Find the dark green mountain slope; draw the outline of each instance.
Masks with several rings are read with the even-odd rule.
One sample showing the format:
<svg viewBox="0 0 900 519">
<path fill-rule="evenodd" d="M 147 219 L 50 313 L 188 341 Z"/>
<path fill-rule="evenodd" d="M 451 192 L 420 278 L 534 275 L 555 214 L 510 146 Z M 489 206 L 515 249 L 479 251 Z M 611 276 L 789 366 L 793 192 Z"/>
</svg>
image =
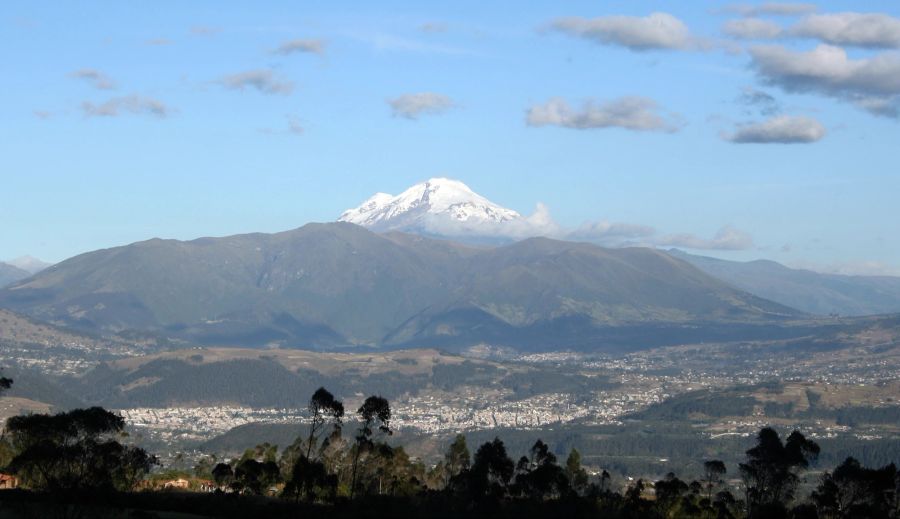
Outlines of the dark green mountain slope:
<svg viewBox="0 0 900 519">
<path fill-rule="evenodd" d="M 800 315 L 796 311 L 737 290 L 664 253 L 645 248 L 605 249 L 591 245 L 536 238 L 493 249 L 481 249 L 398 233 L 380 235 L 349 223 L 313 224 L 278 234 L 253 234 L 183 241 L 157 239 L 80 255 L 0 291 L 0 305 L 44 320 L 100 331 L 142 330 L 161 333 L 203 343 L 258 346 L 275 343 L 295 347 L 402 344 L 438 337 L 456 347 L 488 340 L 509 344 L 523 331 L 533 339 L 557 337 L 561 330 L 572 340 L 588 329 L 690 323 L 764 323 Z"/>
</svg>

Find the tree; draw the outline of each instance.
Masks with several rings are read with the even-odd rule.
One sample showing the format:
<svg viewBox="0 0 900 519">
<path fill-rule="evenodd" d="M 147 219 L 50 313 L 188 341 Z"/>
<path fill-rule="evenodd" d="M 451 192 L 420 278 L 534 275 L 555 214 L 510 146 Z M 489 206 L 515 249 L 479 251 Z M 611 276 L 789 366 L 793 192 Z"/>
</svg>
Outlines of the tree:
<svg viewBox="0 0 900 519">
<path fill-rule="evenodd" d="M 275 460 L 269 460 L 261 462 L 249 457 L 238 462 L 234 469 L 233 487 L 240 492 L 249 492 L 256 495 L 262 495 L 271 487 L 279 482 L 280 478 L 280 471 Z"/>
<path fill-rule="evenodd" d="M 199 459 L 193 470 L 195 476 L 199 478 L 209 479 L 212 475 L 212 470 L 216 465 L 217 459 L 215 455 L 208 456 L 205 456 Z"/>
<path fill-rule="evenodd" d="M 444 472 L 444 486 L 446 486 L 452 478 L 469 469 L 470 465 L 470 453 L 466 441 L 465 435 L 461 434 L 457 434 L 444 456 L 443 466 Z"/>
<path fill-rule="evenodd" d="M 306 457 L 310 458 L 314 441 L 317 441 L 320 430 L 326 425 L 329 420 L 333 423 L 335 428 L 340 428 L 344 412 L 344 407 L 342 402 L 335 399 L 333 395 L 322 386 L 311 397 L 308 404 L 308 409 L 312 418 L 307 445 L 307 450 Z"/>
<path fill-rule="evenodd" d="M 142 449 L 123 445 L 111 438 L 124 433 L 124 418 L 98 407 L 51 415 L 39 414 L 11 417 L 7 423 L 7 434 L 14 453 L 8 469 L 16 474 L 24 484 L 34 489 L 61 492 L 88 490 L 132 490 L 136 482 L 146 474 L 157 460 Z"/>
<path fill-rule="evenodd" d="M 467 487 L 470 494 L 477 500 L 487 497 L 497 499 L 504 497 L 507 491 L 508 484 L 514 473 L 514 464 L 507 454 L 505 446 L 499 438 L 495 438 L 493 441 L 482 444 L 476 452 L 471 469 L 465 473 L 467 481 Z"/>
<path fill-rule="evenodd" d="M 891 464 L 879 469 L 869 469 L 862 466 L 855 458 L 849 457 L 831 473 L 825 472 L 821 482 L 811 497 L 817 508 L 820 516 L 840 518 L 863 517 L 889 517 L 895 505 L 897 486 L 900 481 L 896 466 Z"/>
<path fill-rule="evenodd" d="M 355 495 L 360 457 L 363 452 L 371 450 L 374 445 L 371 439 L 376 429 L 384 434 L 391 435 L 392 431 L 390 427 L 391 411 L 388 401 L 382 397 L 373 395 L 367 398 L 357 411 L 361 421 L 361 426 L 357 431 L 355 450 L 353 462 L 350 493 L 352 499 Z"/>
<path fill-rule="evenodd" d="M 517 467 L 516 483 L 518 492 L 524 496 L 539 500 L 557 498 L 566 494 L 569 489 L 569 482 L 564 470 L 557 465 L 555 456 L 544 442 L 538 439 L 530 451 L 530 457 L 523 457 Z"/>
<path fill-rule="evenodd" d="M 783 444 L 776 431 L 767 427 L 761 430 L 757 438 L 757 445 L 746 452 L 748 462 L 740 464 L 740 472 L 746 488 L 748 513 L 749 517 L 761 517 L 778 514 L 783 514 L 787 504 L 791 501 L 799 479 L 797 474 L 808 467 L 810 462 L 817 458 L 820 448 L 816 443 L 806 439 L 799 431 L 794 431 Z"/>
<path fill-rule="evenodd" d="M 657 506 L 663 516 L 668 516 L 670 512 L 680 503 L 682 496 L 688 492 L 689 487 L 686 483 L 675 476 L 675 474 L 670 472 L 666 475 L 664 479 L 655 482 L 654 486 Z"/>
<path fill-rule="evenodd" d="M 711 500 L 713 491 L 715 487 L 722 483 L 722 479 L 727 471 L 725 464 L 720 460 L 709 460 L 704 462 L 704 481 L 707 494 L 707 499 Z"/>
<path fill-rule="evenodd" d="M 5 377 L 0 377 L 0 394 L 1 394 L 6 390 L 10 389 L 11 385 L 12 387 L 13 380 Z"/>
<path fill-rule="evenodd" d="M 230 465 L 223 463 L 219 463 L 212 469 L 211 473 L 214 481 L 219 488 L 230 486 L 233 483 L 234 473 Z"/>
<path fill-rule="evenodd" d="M 581 455 L 579 451 L 573 447 L 570 452 L 566 460 L 566 475 L 573 490 L 583 496 L 589 484 L 589 477 L 586 470 L 582 467 L 581 460 Z"/>
<path fill-rule="evenodd" d="M 332 501 L 336 495 L 337 485 L 337 480 L 336 476 L 328 474 L 324 464 L 320 461 L 314 461 L 302 455 L 295 462 L 292 468 L 290 478 L 284 488 L 284 495 L 294 497 L 297 501 L 302 497 L 310 502 L 318 495 Z"/>
</svg>

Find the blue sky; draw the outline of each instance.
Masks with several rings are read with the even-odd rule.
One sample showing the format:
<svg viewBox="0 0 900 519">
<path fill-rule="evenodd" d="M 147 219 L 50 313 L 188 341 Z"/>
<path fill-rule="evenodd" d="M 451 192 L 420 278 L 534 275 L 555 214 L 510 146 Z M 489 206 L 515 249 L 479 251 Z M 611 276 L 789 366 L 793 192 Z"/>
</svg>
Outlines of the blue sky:
<svg viewBox="0 0 900 519">
<path fill-rule="evenodd" d="M 54 262 L 85 251 L 157 237 L 184 239 L 298 227 L 310 221 L 330 221 L 377 191 L 394 193 L 432 176 L 454 177 L 499 204 L 529 215 L 541 201 L 559 225 L 573 230 L 587 222 L 612 222 L 651 227 L 656 245 L 698 246 L 697 252 L 732 259 L 766 258 L 828 271 L 900 274 L 900 171 L 897 164 L 900 123 L 897 118 L 900 62 L 899 4 L 891 2 L 831 2 L 737 6 L 712 2 L 446 2 L 435 6 L 421 2 L 326 2 L 55 2 L 5 1 L 0 23 L 6 41 L 0 53 L 7 68 L 0 113 L 0 260 L 30 254 Z"/>
</svg>

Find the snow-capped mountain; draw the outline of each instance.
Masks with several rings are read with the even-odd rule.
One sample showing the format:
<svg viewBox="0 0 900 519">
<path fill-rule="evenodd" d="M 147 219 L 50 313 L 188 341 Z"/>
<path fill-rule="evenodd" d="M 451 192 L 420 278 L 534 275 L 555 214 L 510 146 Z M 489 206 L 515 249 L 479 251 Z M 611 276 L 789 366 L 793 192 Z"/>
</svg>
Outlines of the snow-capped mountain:
<svg viewBox="0 0 900 519">
<path fill-rule="evenodd" d="M 354 223 L 377 231 L 398 230 L 450 236 L 472 235 L 485 236 L 506 236 L 512 228 L 525 224 L 530 220 L 515 211 L 498 205 L 472 191 L 467 185 L 459 181 L 445 178 L 433 178 L 415 185 L 396 196 L 384 193 L 377 193 L 355 208 L 346 210 L 337 221 Z"/>
</svg>

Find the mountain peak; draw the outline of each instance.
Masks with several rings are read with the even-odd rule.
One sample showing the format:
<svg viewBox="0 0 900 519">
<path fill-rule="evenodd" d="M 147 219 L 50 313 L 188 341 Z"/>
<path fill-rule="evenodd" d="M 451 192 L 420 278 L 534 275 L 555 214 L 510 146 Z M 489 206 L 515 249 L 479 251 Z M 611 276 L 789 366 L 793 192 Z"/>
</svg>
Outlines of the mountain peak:
<svg viewBox="0 0 900 519">
<path fill-rule="evenodd" d="M 43 270 L 52 265 L 51 263 L 47 263 L 32 256 L 25 255 L 5 262 L 6 264 L 14 266 L 31 274 L 35 274 Z"/>
<path fill-rule="evenodd" d="M 471 190 L 464 182 L 448 178 L 436 177 L 412 186 L 396 196 L 378 192 L 358 206 L 341 214 L 338 221 L 352 223 L 380 231 L 391 230 L 423 231 L 438 234 L 453 234 L 453 231 L 470 230 L 477 227 L 522 219 L 521 215 L 515 211 L 498 205 Z"/>
</svg>

